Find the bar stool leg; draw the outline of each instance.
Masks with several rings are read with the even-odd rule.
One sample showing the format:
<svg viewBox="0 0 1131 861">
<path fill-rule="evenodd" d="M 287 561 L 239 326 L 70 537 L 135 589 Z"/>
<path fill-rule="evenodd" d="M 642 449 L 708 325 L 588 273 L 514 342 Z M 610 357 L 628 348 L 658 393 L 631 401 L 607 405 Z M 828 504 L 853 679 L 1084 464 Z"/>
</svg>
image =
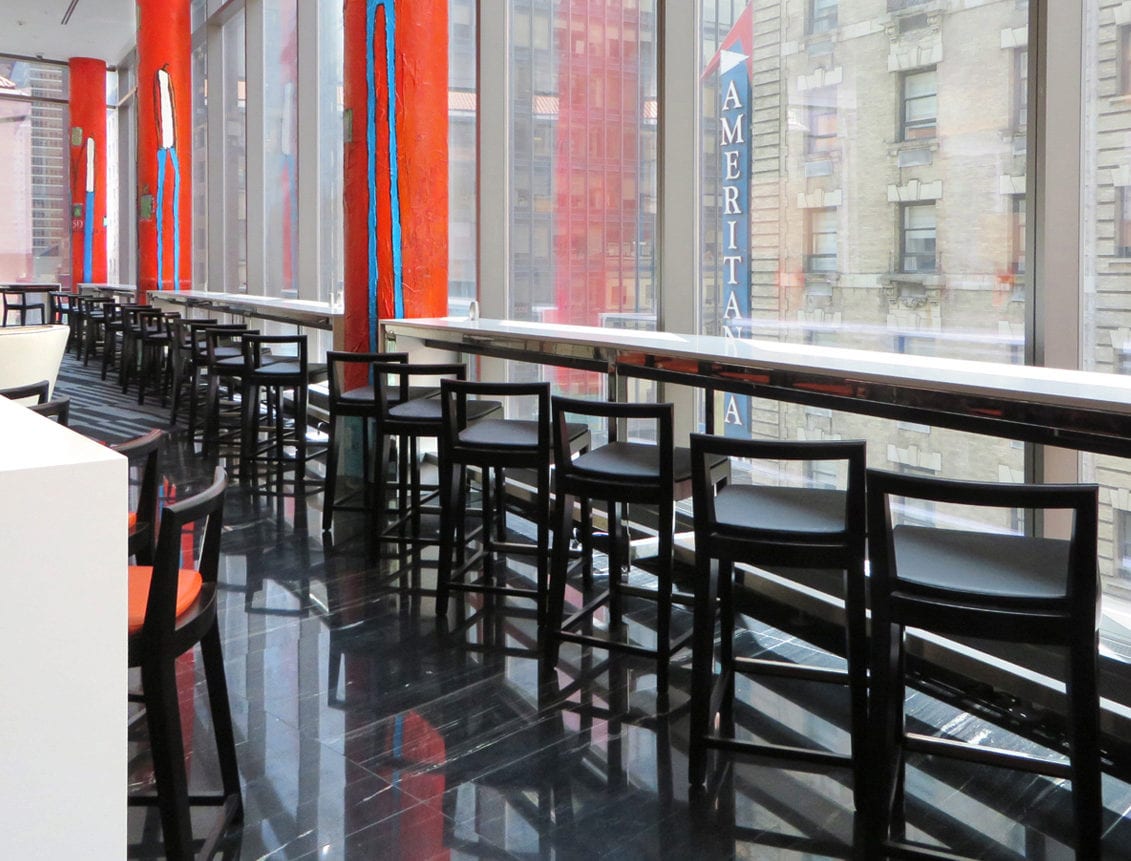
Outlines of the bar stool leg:
<svg viewBox="0 0 1131 861">
<path fill-rule="evenodd" d="M 1072 773 L 1071 778 L 1076 827 L 1076 858 L 1102 858 L 1101 844 L 1103 812 L 1099 738 L 1100 726 L 1098 709 L 1099 695 L 1097 673 L 1097 647 L 1093 644 L 1090 649 L 1072 648 L 1066 688 L 1067 700 L 1070 705 L 1069 732 Z"/>
<path fill-rule="evenodd" d="M 556 665 L 560 646 L 560 633 L 564 610 L 564 594 L 568 570 L 571 515 L 574 503 L 573 497 L 559 492 L 555 498 L 554 512 L 555 532 L 551 557 L 551 566 L 545 623 L 539 627 L 542 648 L 546 655 L 545 667 L 552 668 Z"/>
<path fill-rule="evenodd" d="M 621 528 L 620 513 L 616 503 L 607 501 L 608 537 L 608 550 L 607 554 L 609 595 L 609 622 L 610 628 L 617 627 L 622 624 L 622 598 L 620 590 L 622 568 L 621 553 Z"/>
<path fill-rule="evenodd" d="M 867 794 L 863 788 L 869 784 L 871 770 L 867 761 L 868 739 L 868 648 L 865 605 L 866 601 L 865 573 L 862 559 L 859 563 L 845 572 L 846 655 L 848 668 L 851 704 L 850 728 L 853 775 L 854 803 L 858 811 L 863 811 L 867 804 Z"/>
<path fill-rule="evenodd" d="M 194 858 L 187 781 L 184 769 L 184 752 L 174 665 L 170 662 L 154 662 L 141 667 L 141 678 L 146 706 L 146 714 L 166 856 L 177 861 L 187 861 Z"/>
<path fill-rule="evenodd" d="M 549 469 L 540 468 L 536 487 L 537 537 L 538 554 L 536 562 L 537 590 L 538 594 L 536 611 L 539 627 L 544 623 L 548 593 L 550 538 L 549 512 L 550 514 Z M 567 537 L 566 551 L 568 556 L 568 539 Z"/>
<path fill-rule="evenodd" d="M 692 653 L 692 670 L 690 704 L 689 781 L 692 786 L 702 786 L 706 776 L 707 750 L 705 739 L 710 727 L 712 704 L 715 623 L 718 575 L 712 577 L 712 561 L 707 553 L 696 554 L 696 575 Z"/>
<path fill-rule="evenodd" d="M 200 643 L 205 672 L 207 689 L 224 795 L 228 799 L 234 798 L 239 807 L 230 814 L 234 817 L 242 817 L 242 801 L 234 732 L 224 669 L 218 625 L 214 624 Z"/>
<path fill-rule="evenodd" d="M 452 564 L 456 546 L 457 522 L 465 516 L 466 495 L 463 464 L 442 464 L 439 479 L 440 507 L 440 536 L 436 602 L 436 612 L 438 617 L 443 617 L 447 613 L 452 573 Z"/>
</svg>

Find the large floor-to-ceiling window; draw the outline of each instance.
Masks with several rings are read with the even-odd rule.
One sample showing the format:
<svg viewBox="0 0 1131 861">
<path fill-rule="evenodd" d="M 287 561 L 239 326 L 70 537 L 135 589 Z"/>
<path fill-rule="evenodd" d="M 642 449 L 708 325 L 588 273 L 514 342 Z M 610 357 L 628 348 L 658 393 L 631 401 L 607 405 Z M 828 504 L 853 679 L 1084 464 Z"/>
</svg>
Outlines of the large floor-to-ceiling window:
<svg viewBox="0 0 1131 861">
<path fill-rule="evenodd" d="M 67 146 L 67 66 L 54 63 L 0 57 L 0 161 L 5 167 L 0 173 L 0 197 L 4 202 L 0 216 L 0 280 L 58 281 L 67 286 L 71 284 L 68 151 Z"/>
</svg>

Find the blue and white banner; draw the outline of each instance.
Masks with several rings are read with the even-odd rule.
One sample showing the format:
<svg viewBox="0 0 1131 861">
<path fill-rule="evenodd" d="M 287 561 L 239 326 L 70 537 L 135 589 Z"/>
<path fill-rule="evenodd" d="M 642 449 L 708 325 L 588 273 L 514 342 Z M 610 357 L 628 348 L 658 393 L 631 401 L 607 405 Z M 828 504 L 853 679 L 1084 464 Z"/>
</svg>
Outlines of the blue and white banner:
<svg viewBox="0 0 1131 861">
<path fill-rule="evenodd" d="M 732 48 L 743 48 L 742 23 L 748 17 L 743 14 L 718 55 L 719 81 L 719 106 L 721 218 L 720 281 L 722 289 L 721 330 L 726 337 L 749 337 L 751 266 L 750 174 L 751 164 L 750 118 L 751 84 L 747 53 Z M 723 408 L 724 433 L 728 436 L 750 438 L 750 397 L 725 392 Z"/>
</svg>

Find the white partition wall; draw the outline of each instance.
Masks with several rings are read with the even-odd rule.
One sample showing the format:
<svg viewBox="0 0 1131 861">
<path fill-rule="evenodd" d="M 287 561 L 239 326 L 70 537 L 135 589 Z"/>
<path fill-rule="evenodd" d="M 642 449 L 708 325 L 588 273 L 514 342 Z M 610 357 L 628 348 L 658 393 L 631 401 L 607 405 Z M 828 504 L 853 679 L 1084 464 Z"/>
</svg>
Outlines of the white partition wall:
<svg viewBox="0 0 1131 861">
<path fill-rule="evenodd" d="M 127 729 L 127 460 L 110 450 L 0 396 L 0 585 L 4 598 L 0 605 L 0 690 L 4 691 L 0 711 L 0 833 L 5 834 L 3 856 L 11 858 L 124 858 L 126 853 Z"/>
</svg>

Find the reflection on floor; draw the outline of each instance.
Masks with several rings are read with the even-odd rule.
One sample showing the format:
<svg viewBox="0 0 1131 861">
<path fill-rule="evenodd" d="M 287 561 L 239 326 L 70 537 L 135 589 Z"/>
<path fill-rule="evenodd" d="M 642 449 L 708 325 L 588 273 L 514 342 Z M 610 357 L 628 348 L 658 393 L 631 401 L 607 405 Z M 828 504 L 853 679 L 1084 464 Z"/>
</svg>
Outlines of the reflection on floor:
<svg viewBox="0 0 1131 861">
<path fill-rule="evenodd" d="M 559 666 L 541 685 L 534 617 L 529 602 L 456 595 L 447 619 L 437 624 L 431 598 L 399 592 L 395 562 L 369 560 L 361 518 L 339 513 L 332 542 L 319 534 L 321 495 L 271 497 L 234 486 L 228 498 L 221 570 L 223 643 L 247 807 L 242 830 L 228 836 L 226 858 L 567 858 L 857 858 L 848 774 L 791 771 L 771 763 L 714 764 L 709 790 L 690 799 L 686 780 L 688 652 L 675 658 L 670 702 L 659 712 L 652 662 L 563 646 Z M 980 858 L 1069 859 L 1070 807 L 1066 786 L 1042 778 L 934 762 L 915 762 L 908 775 L 907 833 Z M 736 732 L 780 741 L 801 738 L 841 750 L 847 747 L 847 699 L 812 684 L 744 684 Z M 218 785 L 201 669 L 191 654 L 182 659 L 186 745 L 193 788 L 204 790 Z M 1122 815 L 1131 808 L 1131 785 L 1107 776 L 1104 787 L 1108 819 L 1107 858 L 1131 857 L 1131 829 Z M 939 702 L 915 693 L 911 706 L 914 722 L 966 736 L 1002 733 Z M 163 461 L 170 483 L 184 494 L 206 479 L 210 467 L 174 436 Z M 130 857 L 161 857 L 160 828 L 156 810 L 130 808 Z M 810 646 L 752 621 L 742 648 L 790 654 Z M 143 720 L 131 729 L 130 792 L 152 788 Z M 78 413 L 80 426 L 96 429 L 107 408 L 98 397 Z M 509 562 L 512 576 L 532 577 L 531 560 Z M 147 417 L 114 413 L 119 431 Z M 435 570 L 425 563 L 416 572 L 427 586 Z M 678 611 L 677 626 L 690 624 L 687 612 Z"/>
</svg>

